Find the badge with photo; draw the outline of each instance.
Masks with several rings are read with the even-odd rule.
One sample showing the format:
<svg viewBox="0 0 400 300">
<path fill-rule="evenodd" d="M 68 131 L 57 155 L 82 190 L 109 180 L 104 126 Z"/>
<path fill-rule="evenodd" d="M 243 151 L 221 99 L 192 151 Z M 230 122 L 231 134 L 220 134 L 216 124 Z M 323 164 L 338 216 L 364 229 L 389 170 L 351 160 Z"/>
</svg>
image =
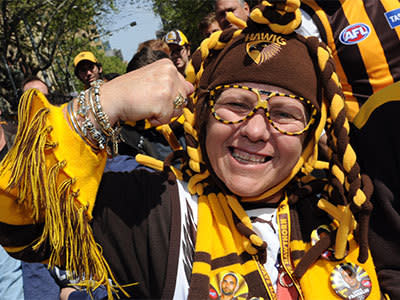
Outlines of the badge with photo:
<svg viewBox="0 0 400 300">
<path fill-rule="evenodd" d="M 372 285 L 370 277 L 364 269 L 357 265 L 352 263 L 341 263 L 335 267 L 330 276 L 331 285 L 336 294 L 345 299 L 362 300 L 366 299 L 369 295 L 371 291 Z"/>
<path fill-rule="evenodd" d="M 213 278 L 212 277 L 210 281 L 209 298 L 212 299 L 240 300 L 248 299 L 248 287 L 246 282 L 244 278 L 240 274 L 230 271 L 222 271 Z"/>
</svg>

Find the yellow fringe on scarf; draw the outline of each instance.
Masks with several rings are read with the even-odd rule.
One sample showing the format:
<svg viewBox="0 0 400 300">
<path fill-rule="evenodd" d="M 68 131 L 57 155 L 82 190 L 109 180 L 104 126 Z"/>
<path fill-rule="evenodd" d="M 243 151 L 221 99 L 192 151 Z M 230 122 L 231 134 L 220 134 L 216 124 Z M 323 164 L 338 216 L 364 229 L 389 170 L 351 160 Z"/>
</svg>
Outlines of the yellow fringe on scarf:
<svg viewBox="0 0 400 300">
<path fill-rule="evenodd" d="M 80 137 L 70 129 L 64 117 L 63 109 L 49 104 L 44 96 L 36 90 L 30 90 L 24 94 L 20 101 L 19 114 L 19 127 L 13 148 L 7 154 L 0 167 L 0 196 L 3 209 L 0 213 L 0 220 L 5 223 L 17 225 L 26 224 L 44 223 L 44 227 L 41 237 L 31 248 L 37 249 L 47 242 L 51 250 L 49 261 L 50 266 L 61 265 L 79 277 L 81 285 L 94 289 L 103 284 L 107 289 L 110 300 L 113 293 L 119 289 L 127 296 L 126 292 L 117 284 L 108 264 L 104 258 L 100 247 L 94 239 L 92 230 L 89 222 L 92 217 L 92 212 L 98 187 L 106 159 L 106 154 L 102 152 L 98 154 L 93 153 L 90 147 L 84 143 Z M 9 221 L 8 216 L 16 215 L 15 211 L 10 211 L 16 206 L 20 209 L 20 214 Z M 23 217 L 23 213 L 30 212 L 30 218 Z M 110 284 L 109 279 L 113 280 L 115 285 Z"/>
</svg>

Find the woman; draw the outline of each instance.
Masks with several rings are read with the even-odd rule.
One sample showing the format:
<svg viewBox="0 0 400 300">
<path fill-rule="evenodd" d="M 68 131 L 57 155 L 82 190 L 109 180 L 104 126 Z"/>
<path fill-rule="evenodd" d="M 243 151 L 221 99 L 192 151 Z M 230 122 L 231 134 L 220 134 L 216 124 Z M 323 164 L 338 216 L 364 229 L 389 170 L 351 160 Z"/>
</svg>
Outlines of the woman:
<svg viewBox="0 0 400 300">
<path fill-rule="evenodd" d="M 135 121 L 147 119 L 154 125 L 164 123 L 181 112 L 185 97 L 192 92 L 192 87 L 165 61 L 160 61 L 88 91 L 63 110 L 49 106 L 42 95 L 34 91 L 26 95 L 19 115 L 25 118 L 20 126 L 19 142 L 3 164 L 0 184 L 3 189 L 1 220 L 8 231 L 14 230 L 14 238 L 2 236 L 1 242 L 17 257 L 47 259 L 50 251 L 50 264 L 61 264 L 82 276 L 90 274 L 97 282 L 128 293 L 134 298 L 191 299 L 338 299 L 348 292 L 338 278 L 343 268 L 352 269 L 362 287 L 352 292 L 351 297 L 379 299 L 380 292 L 366 240 L 369 204 L 369 182 L 361 179 L 347 135 L 348 127 L 340 88 L 328 50 L 314 38 L 305 38 L 292 33 L 299 24 L 298 1 L 264 2 L 251 15 L 246 28 L 215 33 L 203 42 L 187 71 L 187 78 L 194 83 L 195 93 L 184 109 L 187 152 L 177 151 L 166 160 L 158 174 L 140 170 L 129 173 L 109 173 L 104 175 L 97 190 L 105 160 L 106 139 L 117 145 L 118 129 L 109 127 L 119 120 Z M 331 158 L 330 163 L 318 161 L 318 140 L 324 128 L 328 134 Z M 183 159 L 184 165 L 180 171 L 170 166 L 174 159 Z M 31 211 L 31 219 L 15 210 L 23 207 Z M 328 176 L 315 178 L 313 171 L 325 170 Z M 48 166 L 45 173 L 40 167 L 44 162 Z M 119 285 L 110 286 L 109 277 Z M 243 24 L 230 15 L 232 22 Z M 33 169 L 34 176 L 24 176 Z M 31 243 L 25 249 L 16 248 Z"/>
</svg>

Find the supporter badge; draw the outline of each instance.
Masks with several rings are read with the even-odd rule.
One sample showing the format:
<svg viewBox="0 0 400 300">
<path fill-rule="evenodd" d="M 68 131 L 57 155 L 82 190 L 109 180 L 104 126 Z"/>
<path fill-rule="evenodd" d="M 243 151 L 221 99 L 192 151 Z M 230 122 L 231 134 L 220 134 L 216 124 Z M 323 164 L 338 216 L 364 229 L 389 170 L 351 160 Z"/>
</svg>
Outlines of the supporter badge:
<svg viewBox="0 0 400 300">
<path fill-rule="evenodd" d="M 244 278 L 240 274 L 230 271 L 223 271 L 219 273 L 213 278 L 210 278 L 209 299 L 232 299 L 243 300 L 248 298 L 248 287 L 246 282 Z"/>
<path fill-rule="evenodd" d="M 372 285 L 371 280 L 367 273 L 364 269 L 357 265 L 352 263 L 341 263 L 334 268 L 330 276 L 331 285 L 336 294 L 343 298 L 343 299 L 362 300 L 366 299 L 369 295 L 371 291 Z"/>
</svg>

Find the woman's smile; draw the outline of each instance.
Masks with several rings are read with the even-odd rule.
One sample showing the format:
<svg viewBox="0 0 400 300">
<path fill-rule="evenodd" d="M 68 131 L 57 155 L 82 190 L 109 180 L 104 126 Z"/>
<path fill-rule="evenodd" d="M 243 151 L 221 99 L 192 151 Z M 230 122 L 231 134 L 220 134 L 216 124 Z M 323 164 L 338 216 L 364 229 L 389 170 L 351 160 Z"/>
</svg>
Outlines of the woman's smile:
<svg viewBox="0 0 400 300">
<path fill-rule="evenodd" d="M 228 147 L 230 151 L 233 158 L 235 159 L 239 162 L 245 164 L 261 164 L 265 163 L 270 160 L 271 160 L 271 156 L 261 155 L 247 152 L 243 150 L 236 148 L 232 147 Z"/>
<path fill-rule="evenodd" d="M 273 128 L 263 110 L 261 109 L 248 119 L 238 124 L 226 124 L 210 116 L 207 126 L 206 146 L 208 158 L 213 170 L 218 177 L 232 193 L 242 197 L 255 197 L 260 195 L 277 185 L 288 177 L 302 153 L 304 135 L 286 135 Z M 285 90 L 264 84 L 246 83 L 249 87 L 289 93 Z M 240 89 L 229 92 L 229 100 L 238 97 L 245 97 Z"/>
</svg>

